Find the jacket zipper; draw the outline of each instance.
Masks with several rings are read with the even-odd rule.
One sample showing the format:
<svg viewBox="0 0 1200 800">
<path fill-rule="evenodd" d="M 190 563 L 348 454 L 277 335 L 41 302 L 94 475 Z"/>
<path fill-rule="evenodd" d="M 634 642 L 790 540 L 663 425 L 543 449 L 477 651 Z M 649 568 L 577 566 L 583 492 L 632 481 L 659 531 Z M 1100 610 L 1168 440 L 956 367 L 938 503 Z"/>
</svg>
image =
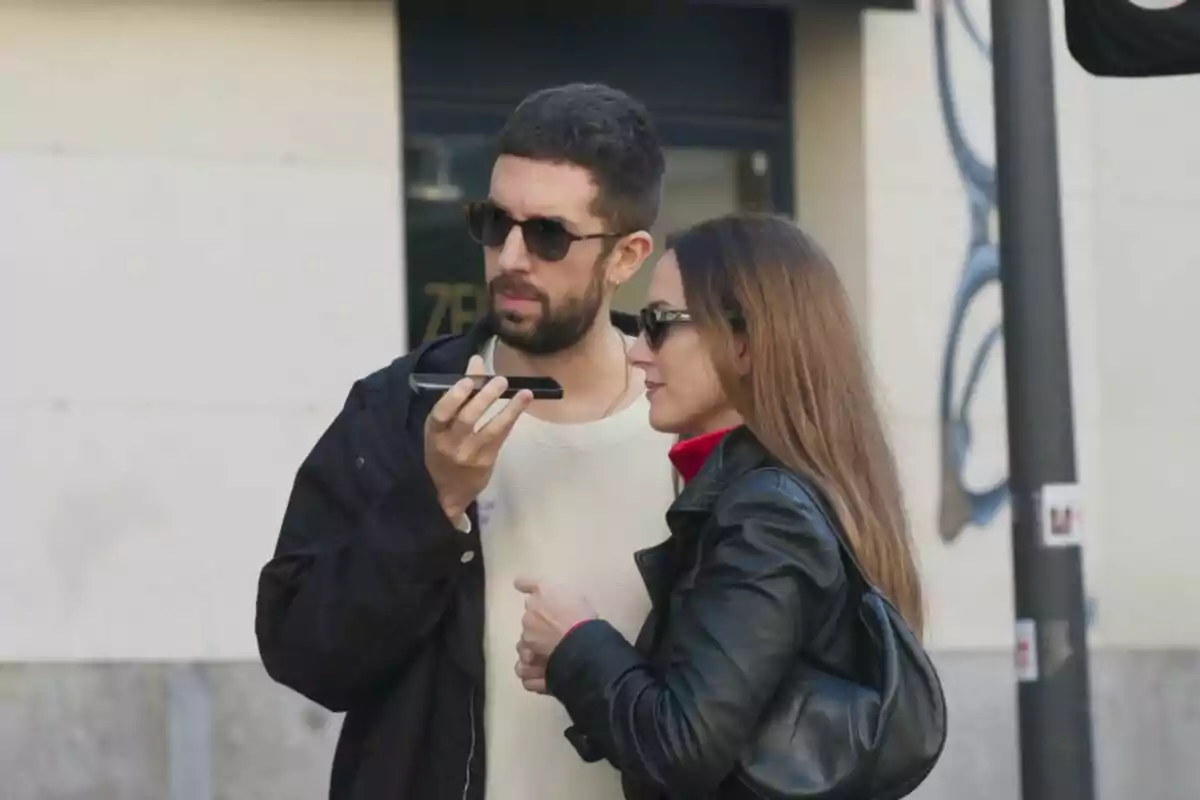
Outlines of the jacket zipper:
<svg viewBox="0 0 1200 800">
<path fill-rule="evenodd" d="M 471 737 L 470 744 L 466 766 L 465 779 L 462 795 L 462 800 L 469 800 L 468 795 L 471 784 L 471 768 L 474 756 L 476 744 L 476 729 L 475 712 L 474 691 L 472 690 L 469 707 L 469 712 L 471 732 Z"/>
</svg>

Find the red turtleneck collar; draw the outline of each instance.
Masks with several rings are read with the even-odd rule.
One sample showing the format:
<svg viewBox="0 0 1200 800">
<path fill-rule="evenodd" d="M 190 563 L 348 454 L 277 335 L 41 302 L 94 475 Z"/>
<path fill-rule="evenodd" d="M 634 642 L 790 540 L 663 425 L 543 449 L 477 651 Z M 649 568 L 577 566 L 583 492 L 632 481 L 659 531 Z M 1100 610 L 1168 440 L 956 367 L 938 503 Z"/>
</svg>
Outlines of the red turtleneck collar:
<svg viewBox="0 0 1200 800">
<path fill-rule="evenodd" d="M 669 457 L 675 468 L 679 472 L 685 483 L 694 478 L 713 451 L 730 431 L 735 428 L 731 427 L 693 437 L 676 443 L 669 451 Z"/>
</svg>

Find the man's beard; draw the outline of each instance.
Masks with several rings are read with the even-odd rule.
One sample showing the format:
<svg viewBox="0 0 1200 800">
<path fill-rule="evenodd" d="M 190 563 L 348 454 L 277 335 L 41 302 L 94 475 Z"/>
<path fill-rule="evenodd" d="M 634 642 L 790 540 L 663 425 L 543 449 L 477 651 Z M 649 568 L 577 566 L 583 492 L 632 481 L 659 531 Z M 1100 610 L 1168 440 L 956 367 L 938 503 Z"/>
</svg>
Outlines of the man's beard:
<svg viewBox="0 0 1200 800">
<path fill-rule="evenodd" d="M 591 329 L 595 323 L 604 299 L 604 274 L 598 267 L 583 296 L 568 297 L 556 308 L 552 308 L 549 298 L 544 294 L 522 283 L 509 274 L 501 275 L 489 283 L 489 297 L 488 320 L 489 326 L 504 344 L 528 355 L 548 355 L 564 351 L 578 344 Z M 541 311 L 531 328 L 525 327 L 525 316 L 497 310 L 496 298 L 501 292 L 537 301 Z"/>
</svg>

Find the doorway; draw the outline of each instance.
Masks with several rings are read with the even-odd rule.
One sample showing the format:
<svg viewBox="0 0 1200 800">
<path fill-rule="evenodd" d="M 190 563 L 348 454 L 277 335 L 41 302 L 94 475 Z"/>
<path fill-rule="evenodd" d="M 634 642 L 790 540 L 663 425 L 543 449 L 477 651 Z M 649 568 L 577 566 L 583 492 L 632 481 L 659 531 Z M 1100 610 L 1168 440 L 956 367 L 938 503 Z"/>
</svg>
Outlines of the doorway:
<svg viewBox="0 0 1200 800">
<path fill-rule="evenodd" d="M 400 20 L 402 71 L 409 346 L 468 328 L 486 309 L 482 253 L 466 232 L 462 209 L 465 201 L 486 197 L 494 154 L 494 136 L 509 111 L 528 91 L 577 80 L 601 81 L 628 91 L 647 105 L 663 135 L 667 165 L 662 212 L 653 233 L 660 244 L 667 233 L 709 217 L 742 209 L 792 214 L 791 59 L 791 14 L 781 9 L 699 8 L 676 14 L 621 15 L 585 24 L 570 16 L 490 19 L 485 22 L 435 16 L 405 17 Z M 635 279 L 619 291 L 615 305 L 629 312 L 640 307 L 657 251 Z"/>
</svg>

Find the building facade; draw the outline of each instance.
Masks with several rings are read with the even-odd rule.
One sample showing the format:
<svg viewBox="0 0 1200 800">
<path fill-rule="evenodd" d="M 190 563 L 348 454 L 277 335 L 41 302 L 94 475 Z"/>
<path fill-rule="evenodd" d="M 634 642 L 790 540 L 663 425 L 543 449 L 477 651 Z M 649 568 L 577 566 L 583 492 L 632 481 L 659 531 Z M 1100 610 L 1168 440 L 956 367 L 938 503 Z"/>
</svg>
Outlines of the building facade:
<svg viewBox="0 0 1200 800">
<path fill-rule="evenodd" d="M 1011 575 L 995 211 L 987 0 L 703 2 L 682 10 L 554 18 L 398 12 L 391 2 L 210 1 L 85 3 L 0 1 L 0 497 L 0 767 L 6 799 L 190 800 L 323 797 L 338 719 L 268 681 L 257 661 L 252 627 L 256 571 L 269 556 L 295 468 L 338 408 L 352 382 L 423 339 L 468 325 L 480 308 L 481 259 L 460 225 L 460 202 L 487 190 L 491 137 L 512 105 L 531 89 L 574 80 L 606 80 L 643 98 L 660 121 L 669 150 L 663 231 L 736 208 L 791 213 L 829 248 L 853 297 L 878 377 L 928 585 L 930 637 L 950 694 L 951 736 L 943 761 L 917 798 L 1008 798 L 1018 793 Z M 1092 599 L 1096 761 L 1100 797 L 1182 800 L 1200 795 L 1200 768 L 1185 744 L 1200 734 L 1200 603 L 1191 483 L 1200 470 L 1200 380 L 1185 366 L 1200 324 L 1192 308 L 1200 243 L 1191 230 L 1200 208 L 1200 81 L 1098 81 L 1074 66 L 1061 43 L 1056 65 L 1067 287 L 1088 584 Z M 619 302 L 635 308 L 644 283 L 634 283 Z"/>
</svg>

